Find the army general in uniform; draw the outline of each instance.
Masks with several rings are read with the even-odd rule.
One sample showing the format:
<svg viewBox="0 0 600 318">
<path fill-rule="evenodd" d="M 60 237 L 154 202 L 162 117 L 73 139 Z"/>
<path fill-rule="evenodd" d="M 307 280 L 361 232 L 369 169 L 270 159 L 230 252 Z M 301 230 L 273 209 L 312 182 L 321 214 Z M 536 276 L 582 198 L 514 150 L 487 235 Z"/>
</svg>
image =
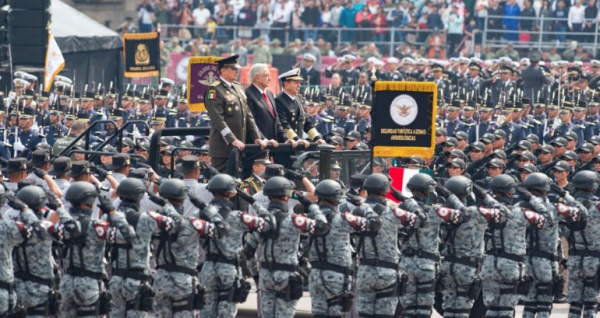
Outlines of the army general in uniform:
<svg viewBox="0 0 600 318">
<path fill-rule="evenodd" d="M 245 94 L 243 86 L 234 80 L 238 77 L 240 68 L 237 54 L 218 61 L 220 80 L 207 89 L 205 96 L 205 103 L 211 122 L 209 154 L 212 158 L 212 166 L 220 172 L 226 171 L 227 161 L 234 146 L 242 151 L 248 141 L 260 144 L 262 148 L 266 147 L 267 142 L 262 140 L 260 132 L 256 125 L 252 114 L 247 105 L 247 98 Z"/>
</svg>

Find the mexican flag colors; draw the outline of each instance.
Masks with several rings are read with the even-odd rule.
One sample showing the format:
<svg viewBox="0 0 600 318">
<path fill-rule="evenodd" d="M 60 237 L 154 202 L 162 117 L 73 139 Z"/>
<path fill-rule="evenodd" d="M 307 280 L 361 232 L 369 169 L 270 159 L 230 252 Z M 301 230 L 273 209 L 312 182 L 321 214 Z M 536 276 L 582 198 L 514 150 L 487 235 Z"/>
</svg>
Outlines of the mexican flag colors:
<svg viewBox="0 0 600 318">
<path fill-rule="evenodd" d="M 419 173 L 425 173 L 433 175 L 433 171 L 426 169 L 411 169 L 399 167 L 393 167 L 389 169 L 389 175 L 393 181 L 392 182 L 392 186 L 397 189 L 401 191 L 406 197 L 412 197 L 412 193 L 408 190 L 406 186 L 411 177 Z M 395 202 L 399 202 L 389 193 L 387 198 Z"/>
</svg>

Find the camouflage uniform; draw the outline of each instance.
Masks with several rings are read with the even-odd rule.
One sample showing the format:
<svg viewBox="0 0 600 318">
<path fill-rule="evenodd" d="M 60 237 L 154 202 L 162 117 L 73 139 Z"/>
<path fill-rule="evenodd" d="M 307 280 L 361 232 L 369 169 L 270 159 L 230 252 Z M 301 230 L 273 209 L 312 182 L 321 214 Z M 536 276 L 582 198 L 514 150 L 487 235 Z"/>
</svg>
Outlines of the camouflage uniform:
<svg viewBox="0 0 600 318">
<path fill-rule="evenodd" d="M 215 197 L 203 213 L 210 215 L 215 211 L 222 216 L 229 228 L 225 236 L 218 238 L 211 238 L 205 245 L 206 258 L 200 274 L 200 280 L 205 284 L 206 292 L 206 304 L 200 312 L 201 317 L 209 317 L 232 318 L 236 316 L 237 310 L 237 303 L 232 299 L 235 295 L 235 290 L 244 284 L 239 261 L 239 257 L 242 250 L 242 239 L 245 232 L 254 231 L 261 233 L 270 231 L 271 227 L 261 216 L 269 213 L 257 203 L 252 204 L 254 208 L 258 213 L 258 217 L 252 216 L 246 213 L 232 210 L 233 203 Z"/>
<path fill-rule="evenodd" d="M 533 211 L 511 206 L 512 200 L 505 197 L 500 197 L 496 200 L 490 198 L 490 205 L 501 212 L 495 211 L 495 216 L 489 218 L 490 222 L 489 226 L 491 235 L 487 244 L 487 249 L 482 268 L 483 292 L 483 300 L 488 309 L 486 317 L 513 317 L 515 308 L 519 299 L 517 292 L 518 285 L 522 282 L 526 272 L 525 263 L 526 241 L 526 228 L 532 226 L 543 226 L 544 218 Z"/>
<path fill-rule="evenodd" d="M 400 263 L 400 269 L 407 275 L 404 294 L 400 299 L 400 301 L 405 311 L 405 317 L 430 317 L 434 302 L 436 281 L 439 271 L 439 264 L 440 258 L 438 249 L 439 241 L 439 232 L 442 219 L 438 218 L 434 208 L 426 203 L 427 198 L 417 196 L 412 199 L 406 200 L 400 207 L 414 213 L 422 213 L 427 217 L 428 221 L 419 221 L 415 226 L 414 230 L 409 233 L 408 239 L 406 245 L 402 251 L 403 257 Z M 414 207 L 408 205 L 414 203 Z"/>
<path fill-rule="evenodd" d="M 568 295 L 567 301 L 570 303 L 569 318 L 581 317 L 582 311 L 584 318 L 595 317 L 599 292 L 597 284 L 597 277 L 600 266 L 600 229 L 600 212 L 597 207 L 599 199 L 591 194 L 577 191 L 574 196 L 587 210 L 587 220 L 579 222 L 570 222 L 568 238 L 569 242 L 569 258 L 567 264 L 569 270 Z"/>
<path fill-rule="evenodd" d="M 367 230 L 367 219 L 377 217 L 375 213 L 371 211 L 365 217 L 358 217 L 348 213 L 340 214 L 336 206 L 321 204 L 319 208 L 323 212 L 330 226 L 329 232 L 324 235 L 310 235 L 308 244 L 309 252 L 308 257 L 312 267 L 309 278 L 309 288 L 312 304 L 312 312 L 315 318 L 340 317 L 349 309 L 348 302 L 351 302 L 353 297 L 348 297 L 352 290 L 352 248 L 350 242 L 350 234 L 356 232 L 363 232 Z"/>
<path fill-rule="evenodd" d="M 108 294 L 105 284 L 106 276 L 103 260 L 104 260 L 105 245 L 108 235 L 109 223 L 103 220 L 91 219 L 92 210 L 86 210 L 76 207 L 70 207 L 70 213 L 81 230 L 81 235 L 77 237 L 72 237 L 69 232 L 65 233 L 65 244 L 68 248 L 64 263 L 66 270 L 66 274 L 60 282 L 60 291 L 62 299 L 60 310 L 60 317 L 68 318 L 73 317 L 98 317 L 99 311 L 109 307 L 100 300 L 108 297 L 100 297 Z M 116 212 L 110 216 L 111 223 L 122 232 L 128 226 L 123 213 Z"/>
<path fill-rule="evenodd" d="M 273 214 L 277 221 L 278 229 L 263 236 L 262 243 L 265 252 L 258 254 L 261 267 L 259 284 L 261 309 L 263 318 L 293 318 L 298 299 L 297 297 L 302 295 L 303 280 L 298 272 L 298 250 L 301 233 L 313 233 L 317 222 L 326 223 L 326 219 L 316 205 L 311 206 L 311 210 L 307 217 L 299 214 L 291 214 L 288 204 L 277 202 L 269 202 L 268 211 Z M 254 252 L 258 246 L 255 240 L 251 240 L 246 248 L 249 252 L 247 262 L 249 270 L 253 277 L 258 276 L 257 264 L 250 258 L 254 256 Z M 296 297 L 291 296 L 292 289 L 296 290 Z"/>
<path fill-rule="evenodd" d="M 32 229 L 23 223 L 6 218 L 8 219 L 0 219 L 0 238 L 3 243 L 0 252 L 0 317 L 12 313 L 16 309 L 17 301 L 17 295 L 15 292 L 15 288 L 12 253 L 15 247 L 31 237 Z M 28 210 L 20 214 L 22 218 L 30 220 L 36 218 L 32 211 Z"/>
<path fill-rule="evenodd" d="M 141 293 L 142 286 L 146 287 L 149 292 L 149 283 L 152 278 L 149 265 L 150 255 L 150 245 L 153 234 L 170 229 L 172 225 L 172 218 L 151 212 L 140 212 L 140 203 L 122 201 L 117 209 L 124 214 L 130 226 L 134 227 L 137 236 L 130 242 L 124 238 L 122 234 L 118 232 L 110 237 L 112 250 L 112 277 L 109 283 L 109 289 L 113 298 L 113 302 L 111 310 L 111 317 L 146 317 L 148 312 L 140 307 L 141 298 L 146 295 Z"/>
<path fill-rule="evenodd" d="M 201 297 L 199 292 L 201 288 L 197 279 L 197 266 L 200 247 L 200 239 L 214 234 L 214 225 L 198 218 L 198 209 L 195 214 L 189 217 L 183 216 L 183 206 L 174 206 L 168 203 L 157 212 L 169 217 L 173 220 L 173 228 L 170 235 L 163 235 L 156 250 L 157 270 L 153 285 L 156 296 L 155 313 L 157 317 L 194 317 L 194 297 Z M 214 223 L 217 219 L 211 218 Z"/>
<path fill-rule="evenodd" d="M 398 250 L 398 229 L 404 227 L 412 227 L 415 223 L 417 218 L 414 214 L 389 205 L 387 200 L 371 197 L 367 197 L 365 205 L 359 207 L 353 212 L 357 215 L 366 215 L 368 211 L 374 211 L 379 214 L 382 222 L 382 227 L 376 232 L 361 233 L 357 249 L 357 253 L 360 259 L 357 275 L 357 310 L 360 317 L 370 317 L 389 318 L 393 317 L 397 306 L 399 285 L 401 274 L 398 268 L 400 257 Z"/>
<path fill-rule="evenodd" d="M 62 240 L 63 236 L 63 227 L 59 224 L 65 223 L 72 220 L 71 216 L 61 207 L 56 211 L 60 218 L 61 223 L 53 224 L 52 222 L 43 220 L 43 212 L 34 212 L 36 215 L 27 215 L 21 214 L 21 219 L 24 223 L 29 224 L 42 220 L 40 224 L 46 231 L 41 232 L 26 240 L 14 250 L 15 274 L 15 282 L 17 294 L 21 303 L 27 311 L 27 317 L 46 317 L 57 313 L 49 313 L 49 296 L 54 293 L 56 288 L 54 278 L 55 278 L 54 271 L 57 270 L 55 262 L 52 256 L 52 247 L 54 240 Z"/>
<path fill-rule="evenodd" d="M 445 242 L 445 247 L 443 251 L 444 259 L 442 263 L 443 274 L 443 301 L 444 317 L 456 317 L 467 318 L 476 298 L 469 294 L 471 288 L 476 289 L 480 283 L 479 278 L 479 268 L 484 254 L 484 236 L 487 225 L 487 219 L 479 213 L 477 207 L 467 207 L 465 201 L 461 201 L 458 197 L 451 195 L 448 200 L 448 207 L 460 210 L 464 217 L 456 224 L 448 224 Z"/>
</svg>

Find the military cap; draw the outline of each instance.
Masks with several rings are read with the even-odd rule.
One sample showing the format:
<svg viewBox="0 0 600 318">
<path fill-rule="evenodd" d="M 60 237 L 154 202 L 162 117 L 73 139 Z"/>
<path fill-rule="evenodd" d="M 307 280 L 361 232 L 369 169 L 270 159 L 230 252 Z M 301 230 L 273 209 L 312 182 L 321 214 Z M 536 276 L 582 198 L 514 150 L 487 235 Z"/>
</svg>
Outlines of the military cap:
<svg viewBox="0 0 600 318">
<path fill-rule="evenodd" d="M 267 151 L 261 151 L 248 158 L 248 160 L 250 160 L 254 163 L 263 164 L 267 165 L 272 163 L 269 158 L 269 152 Z"/>
<path fill-rule="evenodd" d="M 561 160 L 557 162 L 556 163 L 552 168 L 553 170 L 566 171 L 571 171 L 571 165 L 565 161 Z"/>
<path fill-rule="evenodd" d="M 68 157 L 58 157 L 53 161 L 52 166 L 48 172 L 48 174 L 53 176 L 62 175 L 70 171 L 71 171 L 71 169 L 72 163 L 70 158 Z"/>
<path fill-rule="evenodd" d="M 343 169 L 341 167 L 337 161 L 336 161 L 330 164 L 330 170 L 336 170 L 338 171 Z M 373 162 L 373 166 L 382 165 L 380 164 L 376 164 L 378 161 L 375 159 L 382 159 L 380 158 L 374 158 Z"/>
<path fill-rule="evenodd" d="M 600 145 L 600 136 L 593 136 L 588 140 L 586 141 L 590 143 L 591 143 L 595 145 Z"/>
<path fill-rule="evenodd" d="M 494 135 L 495 139 L 506 139 L 507 136 L 505 131 L 500 129 L 496 129 L 498 130 L 494 131 Z"/>
<path fill-rule="evenodd" d="M 50 92 L 42 91 L 39 97 L 39 101 L 44 101 L 48 100 L 50 96 Z"/>
<path fill-rule="evenodd" d="M 539 137 L 535 134 L 531 134 L 527 135 L 527 141 L 528 141 L 532 144 L 536 143 L 540 143 Z"/>
<path fill-rule="evenodd" d="M 343 139 L 339 136 L 335 135 L 329 138 L 329 144 L 338 145 L 343 145 Z"/>
<path fill-rule="evenodd" d="M 13 80 L 14 86 L 16 88 L 22 88 L 27 87 L 31 84 L 28 81 L 20 78 L 17 78 Z"/>
<path fill-rule="evenodd" d="M 82 101 L 90 101 L 94 99 L 96 94 L 95 93 L 94 91 L 87 91 L 85 92 L 84 92 L 82 97 Z"/>
<path fill-rule="evenodd" d="M 579 153 L 584 152 L 593 153 L 595 148 L 593 144 L 586 142 L 581 146 L 582 147 L 577 148 L 576 152 Z"/>
<path fill-rule="evenodd" d="M 166 136 L 162 136 L 159 141 L 159 145 L 164 145 L 168 146 L 169 145 L 173 145 L 174 141 L 172 137 Z"/>
<path fill-rule="evenodd" d="M 559 159 L 562 160 L 577 160 L 578 156 L 577 156 L 576 152 L 569 150 L 562 155 L 561 155 Z"/>
<path fill-rule="evenodd" d="M 507 160 L 507 156 L 505 151 L 500 149 L 495 149 L 497 150 L 494 150 L 492 154 L 493 154 L 494 157 L 505 160 L 506 158 Z"/>
<path fill-rule="evenodd" d="M 303 59 L 306 60 L 312 61 L 314 62 L 316 61 L 316 57 L 313 55 L 309 53 L 305 53 L 307 54 L 304 54 Z"/>
<path fill-rule="evenodd" d="M 524 150 L 530 150 L 532 149 L 532 145 L 530 141 L 526 140 L 522 140 L 518 142 L 517 147 L 518 148 Z"/>
<path fill-rule="evenodd" d="M 521 102 L 523 106 L 525 106 L 526 107 L 531 105 L 531 99 L 527 98 L 522 98 Z"/>
<path fill-rule="evenodd" d="M 413 165 L 425 166 L 426 162 L 425 159 L 420 156 L 416 155 L 412 155 L 406 159 L 406 164 Z"/>
<path fill-rule="evenodd" d="M 533 173 L 538 172 L 538 170 L 536 166 L 534 164 L 530 163 L 525 163 L 520 169 L 519 167 L 519 172 L 524 172 Z"/>
<path fill-rule="evenodd" d="M 361 136 L 360 132 L 356 131 L 350 131 L 345 138 L 345 140 L 355 141 L 356 140 L 361 140 Z"/>
<path fill-rule="evenodd" d="M 168 146 L 164 148 L 166 149 L 164 149 L 159 153 L 164 154 L 168 154 L 170 155 L 175 151 L 176 147 L 171 145 Z"/>
<path fill-rule="evenodd" d="M 114 155 L 112 159 L 112 164 L 107 165 L 108 170 L 114 170 L 122 168 L 127 166 L 131 164 L 131 160 L 129 154 L 120 153 L 115 155 Z"/>
<path fill-rule="evenodd" d="M 88 122 L 90 120 L 91 114 L 92 113 L 84 112 L 78 112 L 77 114 L 77 118 L 76 120 L 80 122 Z"/>
<path fill-rule="evenodd" d="M 162 113 L 160 114 L 154 114 L 156 115 L 152 118 L 151 125 L 159 125 L 166 122 L 167 120 L 166 114 Z"/>
<path fill-rule="evenodd" d="M 437 64 L 433 64 L 432 68 L 431 66 L 432 71 L 440 71 L 440 72 L 444 70 L 443 66 L 439 64 L 435 63 Z"/>
<path fill-rule="evenodd" d="M 363 99 L 362 104 L 361 102 L 359 108 L 364 109 L 370 109 L 371 107 L 372 102 L 371 98 L 367 98 L 369 97 Z"/>
<path fill-rule="evenodd" d="M 117 91 L 116 87 L 110 87 L 106 95 L 108 97 L 113 98 L 111 97 L 116 97 Z"/>
<path fill-rule="evenodd" d="M 590 63 L 591 63 L 592 67 L 600 67 L 600 60 L 593 59 Z"/>
<path fill-rule="evenodd" d="M 398 64 L 399 62 L 398 58 L 393 57 L 389 57 L 387 60 L 387 63 L 392 64 Z"/>
<path fill-rule="evenodd" d="M 465 112 L 466 111 L 469 111 L 474 110 L 477 106 L 477 102 L 474 100 L 469 100 L 464 107 Z"/>
<path fill-rule="evenodd" d="M 449 167 L 457 167 L 464 170 L 466 168 L 466 164 L 464 160 L 459 158 L 454 158 L 445 164 Z"/>
<path fill-rule="evenodd" d="M 528 58 L 521 58 L 520 63 L 521 66 L 529 66 L 531 63 L 530 59 Z"/>
<path fill-rule="evenodd" d="M 469 65 L 469 69 L 473 70 L 477 70 L 477 71 L 481 70 L 481 66 L 478 63 L 472 62 Z"/>
<path fill-rule="evenodd" d="M 332 135 L 336 135 L 341 137 L 345 137 L 345 129 L 342 127 L 335 127 L 330 134 Z"/>
<path fill-rule="evenodd" d="M 295 68 L 282 74 L 278 76 L 278 79 L 282 81 L 303 81 L 303 79 L 300 74 L 300 70 L 299 68 Z"/>
<path fill-rule="evenodd" d="M 578 141 L 578 137 L 577 133 L 573 132 L 574 131 L 570 131 L 566 133 L 564 138 L 568 141 Z"/>
<path fill-rule="evenodd" d="M 595 94 L 593 98 L 588 104 L 591 107 L 596 107 L 600 105 L 600 95 Z"/>
<path fill-rule="evenodd" d="M 519 155 L 521 160 L 522 159 L 523 159 L 534 162 L 536 161 L 535 155 L 532 153 L 528 151 L 524 151 Z"/>
<path fill-rule="evenodd" d="M 37 167 L 40 165 L 51 161 L 51 155 L 49 151 L 45 150 L 37 150 L 32 153 L 32 159 L 27 163 L 32 167 Z"/>
<path fill-rule="evenodd" d="M 134 143 L 132 139 L 130 138 L 127 137 L 123 138 L 121 145 L 130 148 L 134 148 Z"/>
<path fill-rule="evenodd" d="M 241 67 L 238 62 L 239 56 L 237 55 L 231 55 L 233 56 L 226 57 L 219 60 L 217 62 L 219 68 L 228 67 L 232 67 L 237 69 L 241 69 Z"/>
<path fill-rule="evenodd" d="M 350 188 L 355 189 L 362 188 L 364 182 L 367 177 L 367 175 L 360 173 L 356 173 L 350 176 L 349 184 Z"/>
<path fill-rule="evenodd" d="M 455 111 L 459 110 L 462 105 L 461 101 L 459 100 L 453 100 L 451 104 L 448 108 L 449 112 L 451 110 Z"/>
<path fill-rule="evenodd" d="M 32 98 L 36 96 L 35 91 L 34 91 L 30 89 L 26 89 L 23 93 L 22 97 L 27 97 Z"/>
<path fill-rule="evenodd" d="M 566 69 L 568 74 L 573 76 L 577 75 L 581 75 L 581 72 L 579 68 L 575 67 L 570 67 Z"/>
<path fill-rule="evenodd" d="M 360 142 L 356 144 L 351 150 L 357 150 L 368 151 L 370 149 L 368 145 L 366 143 Z"/>
<path fill-rule="evenodd" d="M 27 169 L 27 163 L 26 158 L 14 158 L 9 160 L 6 168 L 2 169 L 2 171 L 9 172 L 26 171 Z"/>
<path fill-rule="evenodd" d="M 485 151 L 485 147 L 486 148 L 484 144 L 480 142 L 476 141 L 468 146 L 468 149 L 481 151 L 481 152 Z"/>
<path fill-rule="evenodd" d="M 135 148 L 136 150 L 149 151 L 150 147 L 150 144 L 147 142 L 141 142 L 135 146 Z"/>
<path fill-rule="evenodd" d="M 503 66 L 501 69 L 501 72 L 504 73 L 512 73 L 512 68 L 511 68 L 507 66 Z"/>
<path fill-rule="evenodd" d="M 165 77 L 161 77 L 163 78 L 160 78 L 161 87 L 166 87 L 173 86 L 175 83 L 175 81 L 171 79 Z"/>
<path fill-rule="evenodd" d="M 114 148 L 114 147 L 110 145 L 106 145 L 103 149 L 104 152 L 107 152 L 116 154 L 117 152 L 116 148 Z"/>
<path fill-rule="evenodd" d="M 468 136 L 466 132 L 462 131 L 457 131 L 456 133 L 455 131 L 454 137 L 459 141 L 464 140 L 468 140 Z"/>
<path fill-rule="evenodd" d="M 190 172 L 196 169 L 200 168 L 199 160 L 200 161 L 199 157 L 194 155 L 187 155 L 183 157 L 182 157 L 180 163 L 176 165 L 176 166 L 175 170 L 181 174 L 185 174 Z"/>
<path fill-rule="evenodd" d="M 589 78 L 585 75 L 581 75 L 579 78 L 579 82 L 589 82 Z"/>
<path fill-rule="evenodd" d="M 169 91 L 168 91 L 164 89 L 159 89 L 156 95 L 157 100 L 158 99 L 167 98 L 169 95 Z"/>
<path fill-rule="evenodd" d="M 454 147 L 458 146 L 458 142 L 456 138 L 452 137 L 448 137 L 443 143 L 442 141 L 442 146 L 445 147 Z"/>
<path fill-rule="evenodd" d="M 495 135 L 492 133 L 485 133 L 479 140 L 485 144 L 493 143 L 495 140 Z"/>
<path fill-rule="evenodd" d="M 444 128 L 436 128 L 436 136 L 447 136 L 447 130 Z"/>
<path fill-rule="evenodd" d="M 20 118 L 27 119 L 31 119 L 36 115 L 36 111 L 34 107 L 24 107 L 22 111 L 19 116 Z"/>
<path fill-rule="evenodd" d="M 539 149 L 543 152 L 544 152 L 548 153 L 553 154 L 555 150 L 554 151 L 554 147 L 549 144 L 545 145 L 544 145 Z"/>
<path fill-rule="evenodd" d="M 72 163 L 70 172 L 67 173 L 67 176 L 74 178 L 84 174 L 90 174 L 91 172 L 90 164 L 87 160 L 84 160 L 80 161 L 76 161 Z"/>
<path fill-rule="evenodd" d="M 467 157 L 463 151 L 459 149 L 452 149 L 448 154 L 449 157 L 456 157 L 466 161 L 467 159 Z"/>
<path fill-rule="evenodd" d="M 269 164 L 268 166 L 267 164 L 265 171 L 259 176 L 266 179 L 277 176 L 284 176 L 285 172 L 285 168 L 282 165 L 278 164 Z"/>
<path fill-rule="evenodd" d="M 491 160 L 486 164 L 486 167 L 490 167 L 491 166 L 501 168 L 503 171 L 506 167 L 503 161 L 499 159 L 495 158 Z"/>
</svg>

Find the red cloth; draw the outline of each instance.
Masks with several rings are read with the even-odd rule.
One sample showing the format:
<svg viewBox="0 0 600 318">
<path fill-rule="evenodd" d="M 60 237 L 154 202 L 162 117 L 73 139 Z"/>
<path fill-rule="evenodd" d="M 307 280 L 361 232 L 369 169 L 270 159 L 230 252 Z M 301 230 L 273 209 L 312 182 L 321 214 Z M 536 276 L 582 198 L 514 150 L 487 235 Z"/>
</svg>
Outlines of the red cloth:
<svg viewBox="0 0 600 318">
<path fill-rule="evenodd" d="M 275 114 L 272 106 L 265 92 L 263 92 L 262 95 L 265 100 L 270 112 L 271 113 L 274 118 L 275 116 Z"/>
</svg>

